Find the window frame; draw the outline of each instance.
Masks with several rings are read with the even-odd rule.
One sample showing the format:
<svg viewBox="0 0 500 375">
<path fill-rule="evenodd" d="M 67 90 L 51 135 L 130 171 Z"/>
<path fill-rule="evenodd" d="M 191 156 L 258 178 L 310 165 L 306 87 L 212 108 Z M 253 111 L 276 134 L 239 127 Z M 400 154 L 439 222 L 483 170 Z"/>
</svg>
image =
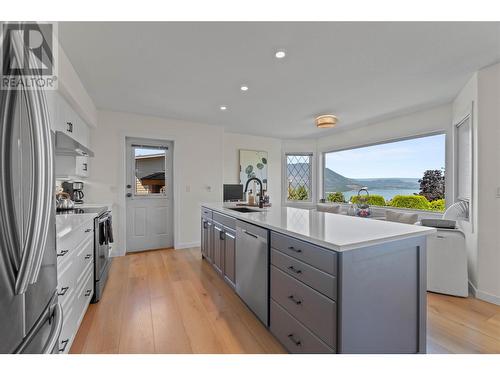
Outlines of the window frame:
<svg viewBox="0 0 500 375">
<path fill-rule="evenodd" d="M 136 178 L 136 168 L 135 149 L 156 149 L 164 151 L 164 160 L 163 160 L 165 175 L 166 177 L 167 169 L 167 160 L 169 148 L 168 146 L 159 145 L 153 144 L 145 145 L 134 143 L 130 144 L 131 153 L 131 157 L 135 160 L 131 163 L 131 175 Z M 137 194 L 136 187 L 135 183 L 132 186 L 132 199 L 162 199 L 167 196 L 167 192 L 159 193 Z M 167 186 L 166 183 L 165 179 L 165 186 Z"/>
<path fill-rule="evenodd" d="M 313 170 L 314 166 L 314 152 L 309 152 L 305 151 L 299 152 L 288 151 L 283 153 L 283 200 L 285 205 L 303 205 L 310 204 L 314 203 L 314 189 L 315 181 L 313 180 L 314 176 Z M 309 184 L 310 182 L 309 191 L 309 196 L 307 200 L 292 200 L 288 199 L 288 156 L 309 156 Z"/>
<path fill-rule="evenodd" d="M 453 135 L 454 143 L 453 147 L 454 173 L 454 177 L 453 202 L 465 202 L 468 207 L 468 217 L 460 220 L 473 223 L 472 218 L 472 205 L 474 194 L 474 176 L 475 172 L 474 161 L 474 129 L 472 104 L 469 112 L 458 121 L 453 124 Z M 470 166 L 470 197 L 463 197 L 459 195 L 459 169 L 460 169 L 458 157 L 459 156 L 458 149 L 458 136 L 459 128 L 468 122 L 469 128 L 469 150 L 468 150 Z"/>
<path fill-rule="evenodd" d="M 326 149 L 322 151 L 320 157 L 321 161 L 319 169 L 320 169 L 318 178 L 320 179 L 319 183 L 320 191 L 318 191 L 318 196 L 326 202 L 325 189 L 324 169 L 326 168 L 326 154 L 331 153 L 351 150 L 386 144 L 422 138 L 440 135 L 444 135 L 445 137 L 444 145 L 445 163 L 445 198 L 447 193 L 446 188 L 446 184 L 448 176 L 446 172 L 448 169 L 447 162 L 448 132 L 445 130 L 438 130 L 430 132 L 403 137 L 393 138 L 385 140 L 357 145 L 356 146 L 342 147 L 335 149 Z M 434 211 L 415 209 L 411 209 L 411 211 L 429 213 L 434 212 Z M 446 207 L 448 207 L 451 202 L 446 201 Z M 373 205 L 373 207 L 391 207 L 389 206 L 377 206 Z M 402 208 L 393 208 L 397 210 Z"/>
</svg>

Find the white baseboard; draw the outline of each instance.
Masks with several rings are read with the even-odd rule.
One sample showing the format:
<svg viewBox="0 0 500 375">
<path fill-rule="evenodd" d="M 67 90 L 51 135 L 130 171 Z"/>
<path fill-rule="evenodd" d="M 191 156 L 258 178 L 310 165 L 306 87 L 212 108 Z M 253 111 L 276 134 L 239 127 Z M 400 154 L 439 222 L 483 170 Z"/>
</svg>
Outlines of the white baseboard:
<svg viewBox="0 0 500 375">
<path fill-rule="evenodd" d="M 473 285 L 471 281 L 469 280 L 468 282 L 468 286 L 469 294 L 472 296 L 476 297 L 477 293 L 477 288 Z"/>
<path fill-rule="evenodd" d="M 482 291 L 481 290 L 477 290 L 476 293 L 476 298 L 491 303 L 498 305 L 500 305 L 500 296 L 493 295 Z"/>
<path fill-rule="evenodd" d="M 175 245 L 175 249 L 184 249 L 189 248 L 200 247 L 200 242 L 193 242 L 189 243 L 180 243 Z"/>
</svg>

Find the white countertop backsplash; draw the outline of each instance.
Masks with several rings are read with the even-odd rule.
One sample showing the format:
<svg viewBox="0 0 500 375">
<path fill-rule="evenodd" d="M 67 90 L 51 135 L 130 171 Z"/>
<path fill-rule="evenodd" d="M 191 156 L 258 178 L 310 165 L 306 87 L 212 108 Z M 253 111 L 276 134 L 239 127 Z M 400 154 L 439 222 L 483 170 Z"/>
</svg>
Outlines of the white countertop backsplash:
<svg viewBox="0 0 500 375">
<path fill-rule="evenodd" d="M 274 206 L 250 213 L 241 213 L 228 208 L 236 205 L 229 203 L 208 203 L 201 206 L 268 229 L 285 234 L 337 251 L 344 251 L 366 246 L 375 245 L 389 241 L 428 235 L 436 232 L 435 228 L 384 221 L 329 213 L 299 208 Z"/>
</svg>

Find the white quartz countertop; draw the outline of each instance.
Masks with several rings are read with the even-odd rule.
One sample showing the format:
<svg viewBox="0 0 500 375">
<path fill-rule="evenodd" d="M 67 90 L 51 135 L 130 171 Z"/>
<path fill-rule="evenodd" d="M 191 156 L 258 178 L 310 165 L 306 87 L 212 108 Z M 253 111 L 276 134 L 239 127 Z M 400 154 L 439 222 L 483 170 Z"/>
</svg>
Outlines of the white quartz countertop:
<svg viewBox="0 0 500 375">
<path fill-rule="evenodd" d="M 90 213 L 88 214 L 60 214 L 56 215 L 56 236 L 57 240 L 59 240 L 78 228 L 83 225 L 90 222 L 93 229 L 93 222 L 94 218 L 99 214 L 95 213 Z"/>
<path fill-rule="evenodd" d="M 374 245 L 390 241 L 428 235 L 437 232 L 434 228 L 349 216 L 299 208 L 275 206 L 263 209 L 253 208 L 260 212 L 243 213 L 232 210 L 229 207 L 235 207 L 235 204 L 219 203 L 208 203 L 201 206 L 262 227 L 313 243 L 337 251 L 344 251 L 366 246 Z"/>
</svg>

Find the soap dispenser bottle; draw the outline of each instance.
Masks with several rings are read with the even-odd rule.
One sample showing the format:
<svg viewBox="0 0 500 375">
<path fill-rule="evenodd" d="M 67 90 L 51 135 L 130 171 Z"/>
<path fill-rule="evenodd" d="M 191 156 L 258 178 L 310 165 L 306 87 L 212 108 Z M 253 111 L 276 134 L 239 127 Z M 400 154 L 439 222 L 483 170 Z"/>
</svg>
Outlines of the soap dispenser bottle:
<svg viewBox="0 0 500 375">
<path fill-rule="evenodd" d="M 249 191 L 248 198 L 247 202 L 249 206 L 254 206 L 255 204 L 255 198 L 253 194 L 252 195 L 252 190 L 250 189 Z"/>
</svg>

